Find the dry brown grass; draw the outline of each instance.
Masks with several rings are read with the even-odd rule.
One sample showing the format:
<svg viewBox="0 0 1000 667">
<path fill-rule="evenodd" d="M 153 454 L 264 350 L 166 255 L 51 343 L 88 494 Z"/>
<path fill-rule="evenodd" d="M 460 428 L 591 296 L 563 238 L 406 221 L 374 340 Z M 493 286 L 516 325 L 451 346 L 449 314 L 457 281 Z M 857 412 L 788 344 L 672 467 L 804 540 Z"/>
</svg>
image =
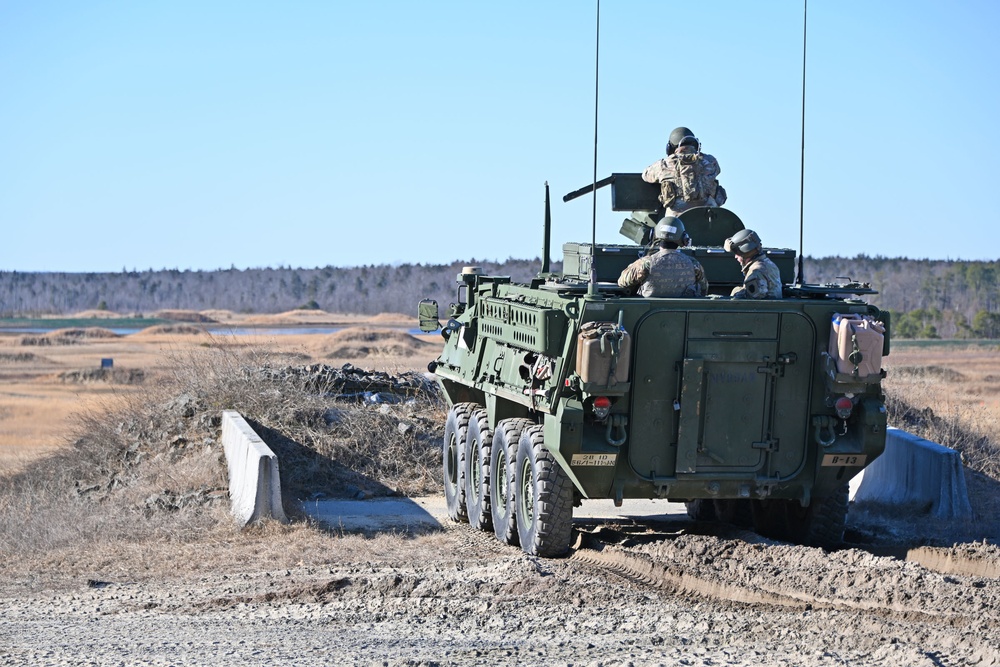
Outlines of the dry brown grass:
<svg viewBox="0 0 1000 667">
<path fill-rule="evenodd" d="M 441 347 L 419 339 L 405 332 L 369 327 L 350 327 L 321 338 L 317 344 L 317 355 L 327 359 L 346 359 L 350 360 L 374 357 L 410 357 L 424 355 L 432 350 L 436 353 Z"/>
<path fill-rule="evenodd" d="M 965 466 L 965 482 L 973 513 L 971 518 L 956 520 L 936 519 L 927 515 L 926 506 L 910 510 L 895 506 L 890 508 L 866 507 L 851 509 L 857 525 L 866 525 L 884 539 L 893 532 L 899 533 L 901 542 L 912 541 L 912 535 L 920 535 L 926 543 L 947 546 L 955 543 L 994 539 L 1000 529 L 1000 443 L 1000 407 L 997 403 L 996 373 L 1000 368 L 999 355 L 983 356 L 978 349 L 929 350 L 925 348 L 899 346 L 883 364 L 889 374 L 884 384 L 890 425 L 954 449 L 960 453 Z"/>
<path fill-rule="evenodd" d="M 140 337 L 147 336 L 152 336 L 168 334 L 195 335 L 201 335 L 206 333 L 204 329 L 190 324 L 165 324 L 163 325 L 157 325 L 145 328 L 131 335 Z"/>
<path fill-rule="evenodd" d="M 319 567 L 346 563 L 410 563 L 416 550 L 426 558 L 449 559 L 456 552 L 445 531 L 371 534 L 330 532 L 310 522 L 300 521 L 287 526 L 269 520 L 237 532 L 226 520 L 208 521 L 179 512 L 169 523 L 158 523 L 160 529 L 140 540 L 128 535 L 120 541 L 95 540 L 82 533 L 83 544 L 62 544 L 5 562 L 4 572 L 0 579 L 0 590 L 7 589 L 16 595 L 30 592 L 34 589 L 79 591 L 86 580 L 143 581 L 163 582 L 179 579 L 196 580 L 202 576 L 217 577 L 219 573 L 273 572 L 302 566 Z"/>
<path fill-rule="evenodd" d="M 198 311 L 203 315 L 217 322 L 228 322 L 240 319 L 238 315 L 232 311 L 221 309 L 205 309 L 207 310 Z"/>
<path fill-rule="evenodd" d="M 1000 348 L 931 348 L 897 345 L 884 363 L 888 376 L 884 384 L 890 416 L 890 424 L 961 452 L 967 467 L 1000 481 L 1000 362 Z"/>
<path fill-rule="evenodd" d="M 153 318 L 170 320 L 176 322 L 211 323 L 217 322 L 213 318 L 201 312 L 178 309 L 167 309 L 156 311 L 152 315 Z"/>
<path fill-rule="evenodd" d="M 400 325 L 407 325 L 412 327 L 416 327 L 418 323 L 418 319 L 412 315 L 397 313 L 381 313 L 370 318 L 370 322 L 376 324 L 387 325 L 391 324 Z"/>
<path fill-rule="evenodd" d="M 329 496 L 402 492 L 425 493 L 437 488 L 436 467 L 442 408 L 437 398 L 413 396 L 414 403 L 393 406 L 343 402 L 322 394 L 273 365 L 269 352 L 245 345 L 221 344 L 166 353 L 170 361 L 140 388 L 105 395 L 103 400 L 76 417 L 72 445 L 26 465 L 6 477 L 0 488 L 0 553 L 25 559 L 80 548 L 112 553 L 121 545 L 161 540 L 182 542 L 231 524 L 228 513 L 227 485 L 219 429 L 221 410 L 236 409 L 250 420 L 277 452 L 282 466 L 282 486 L 288 501 L 318 493 Z"/>
<path fill-rule="evenodd" d="M 20 337 L 19 344 L 25 346 L 69 345 L 78 344 L 89 339 L 113 339 L 120 338 L 121 334 L 116 333 L 108 329 L 100 327 L 86 327 L 84 328 L 70 328 L 60 329 L 39 335 L 26 335 Z"/>
<path fill-rule="evenodd" d="M 303 365 L 320 361 L 338 367 L 349 362 L 371 369 L 396 374 L 406 371 L 423 370 L 440 351 L 444 340 L 439 335 L 419 337 L 427 343 L 417 356 L 380 356 L 365 358 L 326 358 L 314 350 L 322 334 L 242 335 L 177 334 L 147 329 L 143 333 L 111 338 L 89 338 L 72 345 L 59 345 L 33 349 L 19 346 L 19 335 L 0 332 L 0 474 L 17 470 L 33 459 L 66 445 L 73 414 L 92 401 L 112 394 L 133 391 L 133 387 L 100 382 L 67 384 L 60 380 L 60 373 L 76 374 L 100 367 L 102 358 L 114 358 L 114 369 L 142 370 L 149 379 L 169 366 L 172 356 L 194 350 L 215 347 L 237 351 L 250 347 L 267 352 L 272 363 Z M 212 311 L 208 314 L 224 320 L 223 311 Z M 233 325 L 237 327 L 244 316 L 239 315 Z"/>
<path fill-rule="evenodd" d="M 31 352 L 0 352 L 0 364 L 16 364 L 28 362 L 36 362 L 43 359 L 42 357 Z"/>
<path fill-rule="evenodd" d="M 113 311 L 93 309 L 81 311 L 68 316 L 75 319 L 115 319 L 127 317 L 129 315 L 124 315 Z"/>
<path fill-rule="evenodd" d="M 146 380 L 146 373 L 141 369 L 115 368 L 88 368 L 60 372 L 54 377 L 59 381 L 65 383 L 87 384 L 96 383 L 106 383 L 116 385 L 131 385 L 140 384 Z"/>
</svg>

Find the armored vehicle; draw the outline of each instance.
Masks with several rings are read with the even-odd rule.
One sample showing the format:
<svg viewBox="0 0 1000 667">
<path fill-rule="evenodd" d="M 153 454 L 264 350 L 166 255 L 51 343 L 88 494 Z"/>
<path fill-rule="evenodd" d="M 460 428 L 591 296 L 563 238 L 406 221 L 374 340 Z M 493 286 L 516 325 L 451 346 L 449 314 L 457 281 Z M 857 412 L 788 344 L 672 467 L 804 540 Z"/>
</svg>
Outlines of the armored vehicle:
<svg viewBox="0 0 1000 667">
<path fill-rule="evenodd" d="M 724 241 L 745 227 L 736 214 L 724 208 L 693 208 L 680 215 L 692 242 L 681 251 L 700 260 L 710 284 L 710 294 L 699 298 L 642 298 L 617 287 L 620 271 L 644 253 L 661 212 L 657 186 L 643 182 L 638 174 L 615 174 L 564 197 L 564 201 L 609 185 L 613 211 L 630 211 L 620 229 L 630 244 L 565 243 L 561 273 L 549 271 L 550 204 L 547 193 L 542 271 L 528 284 L 514 284 L 509 277 L 484 275 L 475 267 L 464 268 L 442 332 L 447 341 L 439 358 L 430 365 L 449 405 L 443 440 L 443 478 L 449 517 L 468 522 L 533 555 L 559 556 L 571 547 L 573 508 L 590 499 L 659 498 L 685 502 L 692 517 L 740 523 L 776 539 L 830 546 L 842 541 L 848 504 L 848 481 L 883 452 L 887 432 L 880 359 L 889 353 L 888 314 L 863 300 L 876 292 L 863 283 L 808 285 L 794 282 L 795 251 L 777 248 L 763 249 L 781 270 L 783 299 L 737 300 L 728 296 L 744 280 L 739 263 L 724 247 Z M 422 330 L 440 328 L 437 302 L 425 299 L 419 307 Z"/>
</svg>

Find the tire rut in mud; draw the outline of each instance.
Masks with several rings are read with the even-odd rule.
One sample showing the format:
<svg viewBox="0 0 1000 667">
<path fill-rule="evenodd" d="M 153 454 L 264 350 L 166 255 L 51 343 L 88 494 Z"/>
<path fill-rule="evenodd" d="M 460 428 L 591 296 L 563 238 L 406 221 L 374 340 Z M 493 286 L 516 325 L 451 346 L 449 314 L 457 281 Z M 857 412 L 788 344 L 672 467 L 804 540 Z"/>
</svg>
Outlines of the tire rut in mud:
<svg viewBox="0 0 1000 667">
<path fill-rule="evenodd" d="M 969 545 L 947 549 L 922 548 L 911 550 L 902 558 L 882 556 L 857 548 L 829 551 L 772 541 L 733 527 L 700 528 L 702 533 L 633 527 L 624 530 L 598 528 L 595 532 L 580 531 L 570 560 L 610 571 L 639 583 L 678 595 L 775 608 L 859 612 L 883 619 L 995 630 L 1000 627 L 1000 554 L 995 546 Z"/>
</svg>

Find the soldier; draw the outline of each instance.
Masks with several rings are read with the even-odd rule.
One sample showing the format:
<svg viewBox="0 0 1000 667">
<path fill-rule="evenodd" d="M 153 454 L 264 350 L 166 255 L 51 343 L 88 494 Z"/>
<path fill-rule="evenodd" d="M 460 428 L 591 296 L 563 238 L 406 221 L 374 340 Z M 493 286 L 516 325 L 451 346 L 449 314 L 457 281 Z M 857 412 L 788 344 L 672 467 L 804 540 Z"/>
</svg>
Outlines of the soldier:
<svg viewBox="0 0 1000 667">
<path fill-rule="evenodd" d="M 732 297 L 738 299 L 782 299 L 782 284 L 779 269 L 762 250 L 762 243 L 757 233 L 749 229 L 744 229 L 724 241 L 724 247 L 727 252 L 731 252 L 740 263 L 744 277 L 743 284 L 734 288 L 731 293 Z"/>
<path fill-rule="evenodd" d="M 657 223 L 654 233 L 654 239 L 659 241 L 660 248 L 656 253 L 640 258 L 628 266 L 622 273 L 618 280 L 618 286 L 636 291 L 643 297 L 697 297 L 707 295 L 708 285 L 703 268 L 699 262 L 679 251 L 679 246 L 686 245 L 687 237 L 683 223 L 679 219 L 667 216 Z"/>
<path fill-rule="evenodd" d="M 659 183 L 661 187 L 660 201 L 664 204 L 666 215 L 676 216 L 688 208 L 696 206 L 722 206 L 727 199 L 725 190 L 719 183 L 717 178 L 721 170 L 717 160 L 712 156 L 701 152 L 700 143 L 687 127 L 678 127 L 671 132 L 666 148 L 666 157 L 648 166 L 641 176 L 646 182 Z"/>
</svg>

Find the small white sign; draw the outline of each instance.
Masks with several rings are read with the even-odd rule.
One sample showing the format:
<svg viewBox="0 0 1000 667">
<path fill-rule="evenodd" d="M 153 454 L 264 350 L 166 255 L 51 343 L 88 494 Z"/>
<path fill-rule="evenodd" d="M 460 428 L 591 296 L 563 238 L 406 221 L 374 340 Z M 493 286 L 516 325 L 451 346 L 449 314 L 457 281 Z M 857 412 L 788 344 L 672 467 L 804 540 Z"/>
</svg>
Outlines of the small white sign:
<svg viewBox="0 0 1000 667">
<path fill-rule="evenodd" d="M 571 461 L 571 466 L 613 466 L 616 464 L 617 454 L 573 454 Z"/>
</svg>

